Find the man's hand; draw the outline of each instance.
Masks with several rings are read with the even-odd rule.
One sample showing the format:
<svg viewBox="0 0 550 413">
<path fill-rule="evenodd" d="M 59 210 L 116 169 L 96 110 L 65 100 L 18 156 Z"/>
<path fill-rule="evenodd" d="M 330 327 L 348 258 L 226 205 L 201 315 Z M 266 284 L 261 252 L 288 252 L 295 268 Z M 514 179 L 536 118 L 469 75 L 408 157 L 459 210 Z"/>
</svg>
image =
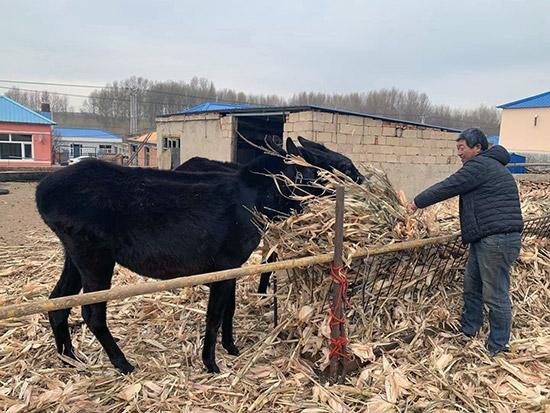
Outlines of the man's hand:
<svg viewBox="0 0 550 413">
<path fill-rule="evenodd" d="M 418 210 L 418 208 L 414 202 L 415 201 L 412 201 L 407 205 L 407 209 L 409 213 L 413 213 Z"/>
</svg>

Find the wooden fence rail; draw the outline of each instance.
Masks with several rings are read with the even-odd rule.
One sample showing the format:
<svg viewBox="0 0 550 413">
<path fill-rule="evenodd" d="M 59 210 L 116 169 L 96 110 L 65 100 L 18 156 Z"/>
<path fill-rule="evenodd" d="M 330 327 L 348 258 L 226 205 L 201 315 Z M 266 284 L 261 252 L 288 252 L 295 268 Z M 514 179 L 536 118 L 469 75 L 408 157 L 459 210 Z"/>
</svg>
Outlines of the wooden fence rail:
<svg viewBox="0 0 550 413">
<path fill-rule="evenodd" d="M 147 282 L 124 286 L 114 287 L 108 290 L 61 297 L 52 299 L 36 300 L 26 303 L 8 305 L 0 308 L 0 320 L 41 313 L 84 305 L 136 296 L 198 285 L 269 272 L 329 263 L 333 260 L 333 253 L 319 255 L 293 259 L 258 265 L 254 265 L 197 275 L 185 276 L 163 281 Z M 450 235 L 418 240 L 407 241 L 388 245 L 357 250 L 351 257 L 355 258 L 379 255 L 399 251 L 420 248 L 433 244 L 446 242 L 459 236 L 458 234 Z"/>
</svg>

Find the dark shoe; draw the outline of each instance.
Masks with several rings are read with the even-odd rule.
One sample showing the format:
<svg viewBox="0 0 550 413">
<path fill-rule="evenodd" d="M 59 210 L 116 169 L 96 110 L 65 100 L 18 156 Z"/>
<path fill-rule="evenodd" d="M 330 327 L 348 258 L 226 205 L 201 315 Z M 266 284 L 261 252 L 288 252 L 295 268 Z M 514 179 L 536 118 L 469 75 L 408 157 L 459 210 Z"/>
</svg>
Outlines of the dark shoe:
<svg viewBox="0 0 550 413">
<path fill-rule="evenodd" d="M 494 357 L 501 353 L 508 353 L 510 352 L 510 348 L 509 345 L 507 345 L 505 346 L 495 350 L 489 350 L 487 347 L 487 350 L 491 356 L 492 357 Z"/>
<path fill-rule="evenodd" d="M 457 344 L 462 347 L 466 347 L 469 343 L 471 343 L 473 337 L 471 336 L 469 336 L 463 333 L 460 333 L 454 338 Z"/>
<path fill-rule="evenodd" d="M 461 327 L 459 331 L 459 332 L 466 337 L 470 339 L 475 337 L 476 333 L 471 333 L 464 331 Z"/>
</svg>

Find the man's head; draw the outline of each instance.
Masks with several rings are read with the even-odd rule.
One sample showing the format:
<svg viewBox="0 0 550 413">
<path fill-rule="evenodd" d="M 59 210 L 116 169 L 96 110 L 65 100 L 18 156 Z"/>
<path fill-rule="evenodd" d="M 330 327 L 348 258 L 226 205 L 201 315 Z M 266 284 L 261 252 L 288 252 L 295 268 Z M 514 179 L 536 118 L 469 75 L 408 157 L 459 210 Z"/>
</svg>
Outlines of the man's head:
<svg viewBox="0 0 550 413">
<path fill-rule="evenodd" d="M 474 128 L 469 128 L 460 133 L 460 134 L 456 141 L 457 143 L 458 156 L 461 158 L 462 163 L 464 163 L 476 156 L 483 151 L 488 150 L 488 142 L 486 136 L 480 129 Z"/>
</svg>

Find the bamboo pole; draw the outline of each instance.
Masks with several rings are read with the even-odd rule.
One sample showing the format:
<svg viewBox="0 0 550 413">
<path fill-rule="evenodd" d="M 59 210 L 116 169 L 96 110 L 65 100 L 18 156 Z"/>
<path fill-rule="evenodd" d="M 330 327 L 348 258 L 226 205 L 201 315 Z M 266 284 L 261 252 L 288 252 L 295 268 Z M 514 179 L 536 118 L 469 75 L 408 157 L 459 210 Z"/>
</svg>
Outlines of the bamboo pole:
<svg viewBox="0 0 550 413">
<path fill-rule="evenodd" d="M 141 283 L 133 285 L 122 286 L 100 291 L 56 298 L 52 299 L 36 300 L 26 303 L 3 306 L 0 310 L 0 320 L 18 317 L 102 302 L 118 299 L 187 287 L 242 277 L 250 275 L 321 264 L 326 264 L 332 261 L 334 255 L 330 253 L 281 261 L 259 265 L 255 265 L 198 275 L 186 276 L 163 281 Z M 453 235 L 443 236 L 419 240 L 408 241 L 389 245 L 358 250 L 351 256 L 355 258 L 378 255 L 411 249 L 421 248 L 425 246 L 448 241 L 457 237 L 458 233 Z"/>
</svg>

